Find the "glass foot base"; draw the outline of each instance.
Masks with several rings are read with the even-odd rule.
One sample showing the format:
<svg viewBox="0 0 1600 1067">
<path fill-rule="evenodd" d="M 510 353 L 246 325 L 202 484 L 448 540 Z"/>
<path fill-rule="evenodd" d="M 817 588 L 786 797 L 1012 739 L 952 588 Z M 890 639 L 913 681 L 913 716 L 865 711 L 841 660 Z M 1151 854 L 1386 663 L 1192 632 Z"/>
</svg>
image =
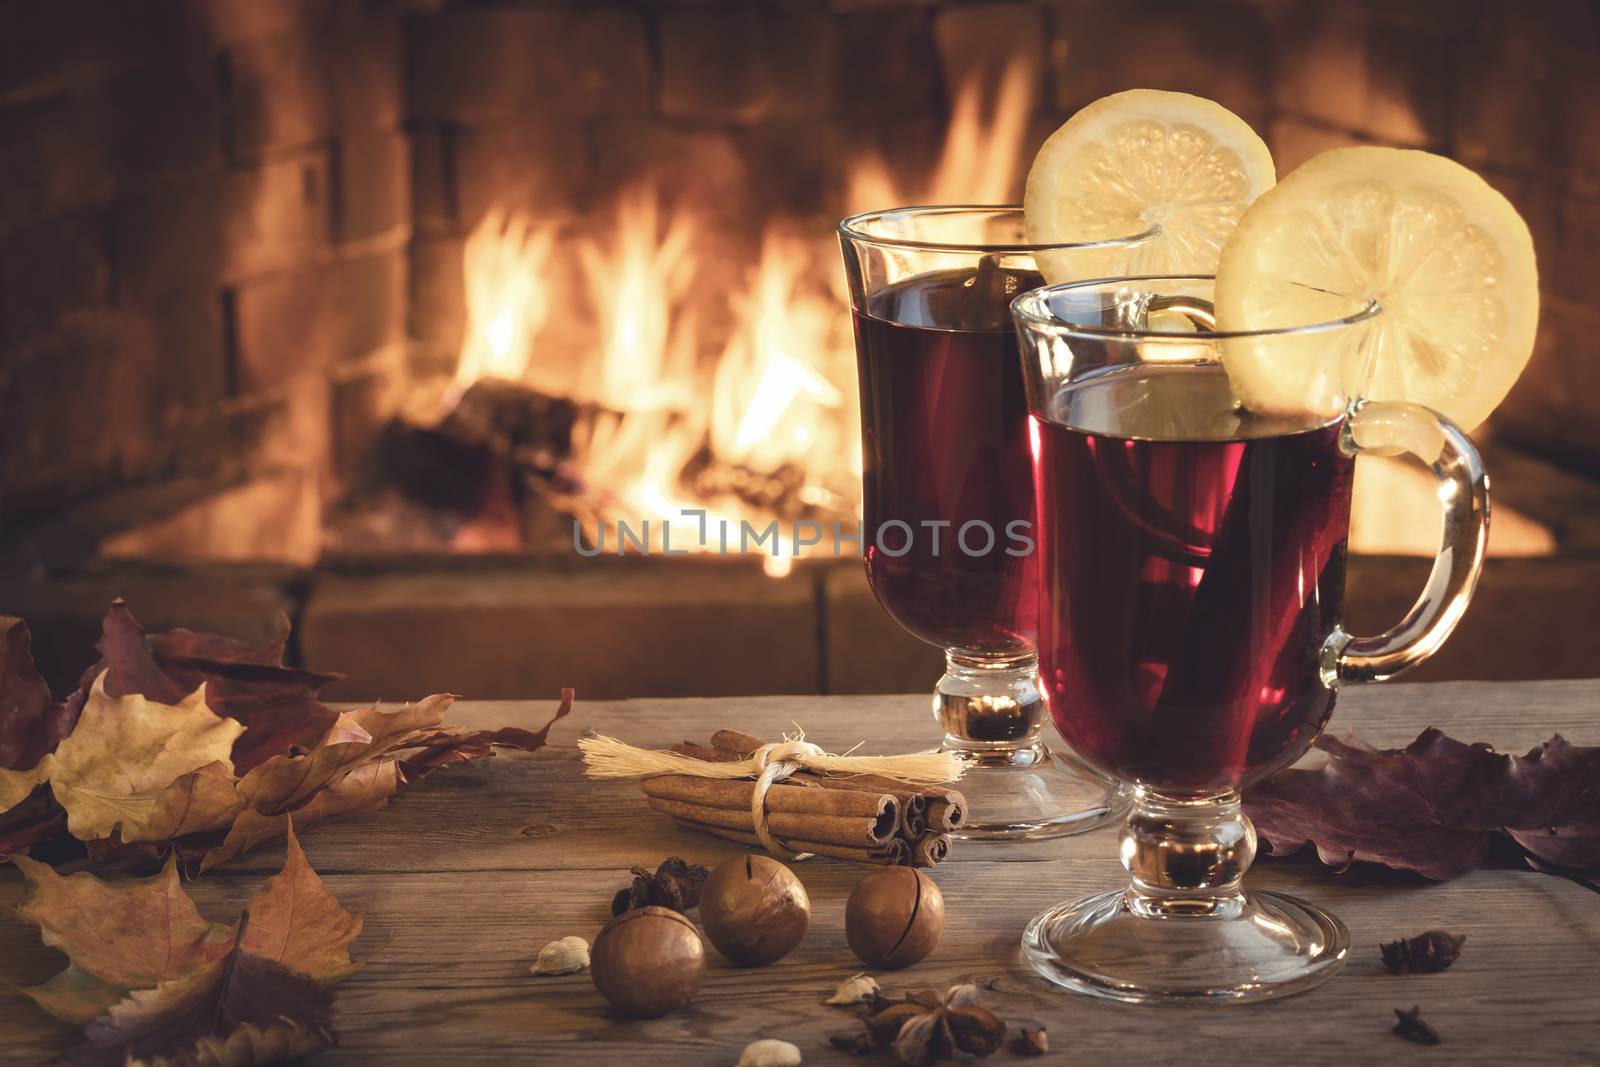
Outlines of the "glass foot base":
<svg viewBox="0 0 1600 1067">
<path fill-rule="evenodd" d="M 1083 833 L 1122 819 L 1129 803 L 1114 783 L 1099 778 L 1064 753 L 1050 751 L 1041 742 L 1030 746 L 987 751 L 948 747 L 968 764 L 968 770 L 955 786 L 968 798 L 970 817 L 952 836 L 966 840 L 1013 841 L 1046 839 Z"/>
<path fill-rule="evenodd" d="M 1214 1003 L 1264 1000 L 1304 991 L 1332 977 L 1344 965 L 1349 943 L 1348 931 L 1337 918 L 1297 898 L 1260 890 L 1197 904 L 1196 913 L 1141 914 L 1140 897 L 1119 889 L 1060 905 L 1035 917 L 1025 931 L 1022 944 L 1025 958 L 1043 977 L 1074 992 L 1131 1003 Z"/>
</svg>

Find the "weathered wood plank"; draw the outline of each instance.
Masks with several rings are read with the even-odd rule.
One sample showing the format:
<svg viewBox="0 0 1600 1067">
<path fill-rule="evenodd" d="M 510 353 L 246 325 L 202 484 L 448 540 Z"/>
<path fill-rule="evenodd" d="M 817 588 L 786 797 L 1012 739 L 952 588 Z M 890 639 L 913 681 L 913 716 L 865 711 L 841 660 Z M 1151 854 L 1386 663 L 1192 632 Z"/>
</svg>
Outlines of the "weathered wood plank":
<svg viewBox="0 0 1600 1067">
<path fill-rule="evenodd" d="M 597 1063 L 731 1064 L 746 1041 L 774 1035 L 800 1044 L 808 1063 L 852 1062 L 826 1046 L 826 1036 L 854 1025 L 847 1013 L 819 1003 L 837 981 L 860 968 L 842 939 L 842 907 L 859 869 L 820 860 L 796 867 L 813 898 L 814 920 L 807 940 L 789 959 L 760 970 L 732 969 L 714 956 L 703 992 L 687 1012 L 647 1023 L 611 1017 L 584 975 L 536 980 L 525 973 L 540 944 L 571 932 L 593 937 L 628 866 L 678 852 L 710 863 L 739 853 L 737 846 L 682 832 L 645 810 L 629 783 L 585 784 L 572 744 L 589 727 L 657 745 L 731 724 L 771 736 L 799 721 L 824 746 L 865 739 L 881 751 L 923 744 L 934 734 L 923 696 L 855 698 L 779 698 L 581 703 L 547 751 L 446 770 L 381 813 L 308 833 L 307 853 L 343 902 L 366 911 L 370 964 L 339 987 L 343 1047 L 317 1062 L 462 1063 L 583 1057 Z M 976 978 L 995 983 L 987 1001 L 1014 1023 L 1047 1024 L 1063 1063 L 1155 1062 L 1206 1057 L 1239 1063 L 1338 1063 L 1428 1055 L 1454 1062 L 1593 1062 L 1600 1042 L 1600 897 L 1568 881 L 1511 868 L 1481 868 L 1443 885 L 1377 871 L 1332 875 L 1304 862 L 1261 861 L 1251 883 L 1300 893 L 1335 910 L 1350 926 L 1356 949 L 1345 973 L 1316 991 L 1277 1003 L 1211 1010 L 1163 1011 L 1089 1002 L 1055 992 L 1020 963 L 1015 942 L 1025 919 L 1050 904 L 1119 883 L 1112 833 L 1002 849 L 959 842 L 955 861 L 934 871 L 949 904 L 946 936 L 932 959 L 885 982 L 894 989 Z M 1380 687 L 1348 693 L 1334 725 L 1382 745 L 1402 744 L 1428 723 L 1508 750 L 1529 746 L 1559 730 L 1579 742 L 1600 740 L 1600 681 Z M 1377 942 L 1437 925 L 1469 935 L 1461 963 L 1441 975 L 1394 978 L 1378 964 Z M 72 1034 L 14 998 L 0 1007 L 0 1060 L 47 1060 Z M 282 857 L 269 851 L 207 876 L 190 886 L 204 910 L 218 918 L 236 910 Z M 0 924 L 0 979 L 42 981 L 60 963 L 28 927 Z M 453 718 L 469 725 L 542 724 L 553 703 L 463 704 Z M 1391 1008 L 1421 1004 L 1448 1044 L 1430 1053 L 1390 1036 Z M 2 871 L 0 905 L 20 899 L 19 877 Z"/>
</svg>

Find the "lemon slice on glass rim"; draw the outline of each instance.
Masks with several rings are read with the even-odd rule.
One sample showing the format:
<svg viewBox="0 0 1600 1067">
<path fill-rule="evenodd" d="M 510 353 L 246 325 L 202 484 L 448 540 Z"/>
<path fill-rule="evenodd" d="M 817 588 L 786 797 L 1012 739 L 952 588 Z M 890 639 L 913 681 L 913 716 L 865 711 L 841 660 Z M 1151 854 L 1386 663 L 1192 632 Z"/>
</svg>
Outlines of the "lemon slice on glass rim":
<svg viewBox="0 0 1600 1067">
<path fill-rule="evenodd" d="M 1267 147 L 1247 123 L 1217 103 L 1185 93 L 1138 89 L 1106 96 L 1080 110 L 1043 143 L 1029 171 L 1024 194 L 1025 234 L 1031 244 L 1110 241 L 1150 232 L 1148 238 L 1134 245 L 1048 251 L 1037 256 L 1042 274 L 1051 282 L 1142 274 L 1213 273 L 1222 247 L 1250 203 L 1275 184 L 1274 166 Z"/>
<path fill-rule="evenodd" d="M 1249 332 L 1346 319 L 1352 309 L 1375 301 L 1378 311 L 1363 328 L 1302 336 L 1231 340 L 1222 351 L 1231 386 L 1243 406 L 1259 412 L 1337 413 L 1350 398 L 1417 403 L 1440 412 L 1468 431 L 1483 421 L 1508 393 L 1532 353 L 1538 317 L 1537 267 L 1529 228 L 1503 195 L 1461 164 L 1423 151 L 1355 146 L 1323 152 L 1298 168 L 1248 209 L 1221 253 L 1214 294 L 1218 330 Z"/>
</svg>

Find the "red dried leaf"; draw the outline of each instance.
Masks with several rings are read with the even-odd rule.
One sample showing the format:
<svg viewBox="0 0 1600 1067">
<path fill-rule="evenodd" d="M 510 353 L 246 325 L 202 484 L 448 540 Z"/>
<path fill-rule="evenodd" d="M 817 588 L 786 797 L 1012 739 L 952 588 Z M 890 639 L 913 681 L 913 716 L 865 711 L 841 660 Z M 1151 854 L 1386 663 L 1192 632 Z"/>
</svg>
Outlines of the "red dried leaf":
<svg viewBox="0 0 1600 1067">
<path fill-rule="evenodd" d="M 106 688 L 113 697 L 133 692 L 163 703 L 174 703 L 203 684 L 207 686 L 207 705 L 217 714 L 242 722 L 247 729 L 235 744 L 231 759 L 241 775 L 273 756 L 313 745 L 330 727 L 339 714 L 317 701 L 319 691 L 342 676 L 281 666 L 285 638 L 257 648 L 231 638 L 181 629 L 147 636 L 121 599 L 114 602 L 105 618 L 98 648 L 102 658 L 83 676 L 86 689 L 102 669 L 108 671 Z"/>
<path fill-rule="evenodd" d="M 67 814 L 56 800 L 48 785 L 40 785 L 24 801 L 0 816 L 0 857 L 17 852 L 67 831 Z"/>
<path fill-rule="evenodd" d="M 0 616 L 0 769 L 25 770 L 32 768 L 69 733 L 75 723 L 81 700 L 73 704 L 52 703 L 47 685 L 36 669 L 31 653 L 31 635 L 26 623 L 19 619 Z"/>
<path fill-rule="evenodd" d="M 404 758 L 402 766 L 408 784 L 414 784 L 441 767 L 453 762 L 476 759 L 490 755 L 494 747 L 505 747 L 523 751 L 533 751 L 544 746 L 553 727 L 572 710 L 576 692 L 570 688 L 562 688 L 560 703 L 554 715 L 543 727 L 536 731 L 507 727 L 492 731 L 474 731 L 468 732 L 444 730 L 432 737 L 418 740 L 419 751 Z"/>
<path fill-rule="evenodd" d="M 1377 750 L 1356 739 L 1321 738 L 1316 745 L 1330 757 L 1321 769 L 1285 771 L 1247 793 L 1244 807 L 1274 855 L 1289 854 L 1311 841 L 1322 861 L 1341 870 L 1354 860 L 1372 861 L 1442 880 L 1485 858 L 1491 831 L 1504 830 L 1536 857 L 1561 867 L 1582 868 L 1600 864 L 1600 749 L 1570 746 L 1559 736 L 1520 757 L 1499 754 L 1485 744 L 1466 745 L 1430 728 L 1403 750 Z"/>
</svg>

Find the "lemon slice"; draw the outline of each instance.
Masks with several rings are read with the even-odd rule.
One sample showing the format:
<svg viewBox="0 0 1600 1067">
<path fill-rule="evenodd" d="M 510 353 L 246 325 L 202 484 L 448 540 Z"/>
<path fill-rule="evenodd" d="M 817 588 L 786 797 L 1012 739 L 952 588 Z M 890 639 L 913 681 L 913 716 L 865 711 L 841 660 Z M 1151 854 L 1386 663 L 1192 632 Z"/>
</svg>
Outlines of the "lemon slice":
<svg viewBox="0 0 1600 1067">
<path fill-rule="evenodd" d="M 1345 317 L 1353 307 L 1376 301 L 1379 311 L 1367 327 L 1310 336 L 1230 343 L 1223 352 L 1231 383 L 1244 406 L 1260 411 L 1334 412 L 1350 397 L 1418 403 L 1440 411 L 1467 430 L 1481 423 L 1508 393 L 1532 353 L 1538 317 L 1537 269 L 1530 231 L 1510 203 L 1475 173 L 1446 158 L 1419 151 L 1373 147 L 1328 150 L 1302 165 L 1249 209 L 1223 251 L 1214 293 L 1219 330 L 1254 330 L 1302 325 Z"/>
<path fill-rule="evenodd" d="M 1276 172 L 1268 149 L 1247 123 L 1220 105 L 1190 94 L 1140 89 L 1109 95 L 1080 110 L 1043 143 L 1028 173 L 1024 201 L 1027 240 L 1037 244 L 1111 240 L 1155 229 L 1154 236 L 1134 247 L 1077 250 L 1040 254 L 1040 268 L 1050 282 L 1134 274 L 1213 273 L 1221 250 L 1249 203 L 1274 184 Z"/>
</svg>

